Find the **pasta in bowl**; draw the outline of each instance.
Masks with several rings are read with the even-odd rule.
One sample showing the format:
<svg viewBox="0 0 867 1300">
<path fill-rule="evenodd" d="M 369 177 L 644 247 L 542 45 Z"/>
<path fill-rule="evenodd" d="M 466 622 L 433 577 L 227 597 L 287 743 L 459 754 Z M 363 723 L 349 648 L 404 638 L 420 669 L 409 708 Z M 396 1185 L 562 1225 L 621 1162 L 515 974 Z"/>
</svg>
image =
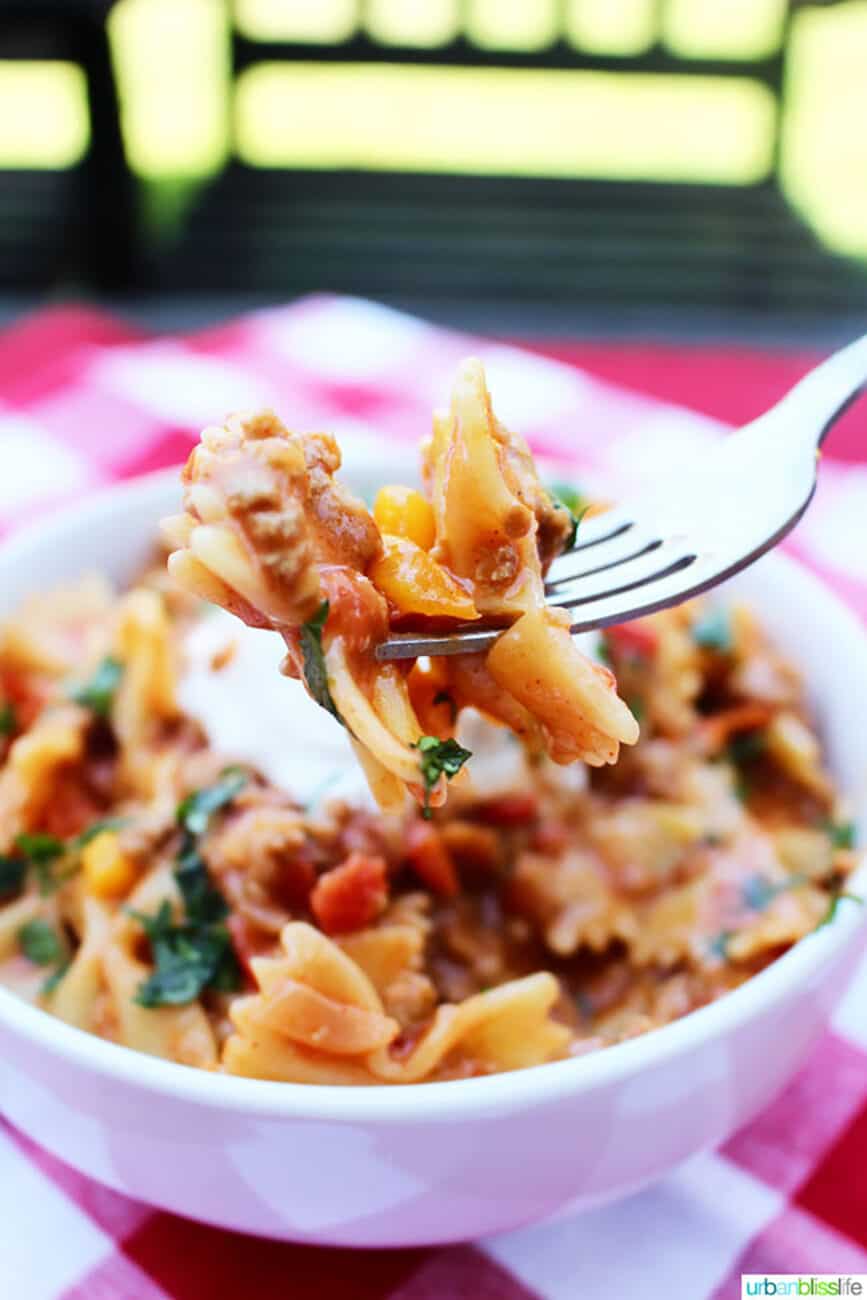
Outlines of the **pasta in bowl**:
<svg viewBox="0 0 867 1300">
<path fill-rule="evenodd" d="M 3 761 L 4 854 L 3 953 L 0 999 L 0 1099 L 11 1119 L 68 1160 L 109 1183 L 182 1213 L 269 1235 L 352 1244 L 393 1244 L 472 1237 L 577 1203 L 621 1194 L 743 1123 L 803 1059 L 858 952 L 860 908 L 834 895 L 858 890 L 841 790 L 855 799 L 864 743 L 847 702 L 864 662 L 862 631 L 811 579 L 777 556 L 743 576 L 720 606 L 697 606 L 607 635 L 592 657 L 609 659 L 623 696 L 641 716 L 642 736 L 612 767 L 560 766 L 469 714 L 457 735 L 474 756 L 449 783 L 448 801 L 425 820 L 422 795 L 382 817 L 356 788 L 342 798 L 285 790 L 270 765 L 221 742 L 220 723 L 236 699 L 255 725 L 300 690 L 252 662 L 249 698 L 235 691 L 248 647 L 273 638 L 240 630 L 233 664 L 229 616 L 199 614 L 197 603 L 146 561 L 147 539 L 177 498 L 170 478 L 116 492 L 11 543 L 0 557 L 8 619 L 3 641 L 4 689 L 15 717 Z M 211 646 L 196 672 L 219 702 L 210 718 L 193 705 L 188 646 Z M 351 761 L 347 738 L 335 719 L 317 718 L 298 743 L 311 751 L 326 731 L 344 745 L 338 768 Z M 116 590 L 77 580 L 110 554 Z M 346 476 L 367 492 L 385 477 L 377 464 Z M 297 1161 L 322 1172 L 312 1191 L 288 1177 Z M 19 608 L 27 591 L 73 591 Z M 813 719 L 820 719 L 833 779 L 818 751 Z M 172 1178 L 180 1141 L 189 1176 Z"/>
</svg>

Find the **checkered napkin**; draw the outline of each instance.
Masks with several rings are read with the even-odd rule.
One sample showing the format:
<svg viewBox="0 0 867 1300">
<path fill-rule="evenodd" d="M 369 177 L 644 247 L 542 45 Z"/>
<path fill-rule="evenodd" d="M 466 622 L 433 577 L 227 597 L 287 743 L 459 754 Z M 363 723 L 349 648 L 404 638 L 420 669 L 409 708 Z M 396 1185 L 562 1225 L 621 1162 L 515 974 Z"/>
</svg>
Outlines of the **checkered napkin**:
<svg viewBox="0 0 867 1300">
<path fill-rule="evenodd" d="M 631 1296 L 676 1300 L 735 1300 L 741 1272 L 867 1272 L 867 972 L 863 973 L 803 1073 L 763 1115 L 718 1151 L 695 1158 L 659 1185 L 614 1206 L 530 1227 L 472 1245 L 403 1251 L 333 1251 L 244 1238 L 153 1211 L 78 1175 L 0 1121 L 0 1300 L 300 1300 L 495 1300 L 624 1300 Z M 535 449 L 575 466 L 575 475 L 614 493 L 641 480 L 656 464 L 720 430 L 708 419 L 613 388 L 571 368 L 506 345 L 458 336 L 363 301 L 316 296 L 291 307 L 257 312 L 212 330 L 181 338 L 143 338 L 112 319 L 68 308 L 41 313 L 0 338 L 0 529 L 7 531 L 63 501 L 114 481 L 182 461 L 198 429 L 232 410 L 273 405 L 294 427 L 330 429 L 359 453 L 377 437 L 414 443 L 429 426 L 431 408 L 445 400 L 452 365 L 471 350 L 484 358 L 500 417 L 529 436 Z M 867 467 L 826 464 L 817 499 L 790 545 L 867 616 Z"/>
</svg>

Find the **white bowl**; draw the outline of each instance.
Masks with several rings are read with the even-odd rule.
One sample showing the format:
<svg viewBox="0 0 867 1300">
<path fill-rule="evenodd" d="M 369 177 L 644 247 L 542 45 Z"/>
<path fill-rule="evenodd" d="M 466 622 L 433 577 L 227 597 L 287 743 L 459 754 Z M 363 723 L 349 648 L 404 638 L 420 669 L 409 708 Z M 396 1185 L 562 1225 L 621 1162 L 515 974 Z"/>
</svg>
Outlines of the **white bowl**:
<svg viewBox="0 0 867 1300">
<path fill-rule="evenodd" d="M 213 1075 L 138 1054 L 80 1032 L 0 990 L 0 1108 L 14 1124 L 70 1164 L 117 1189 L 168 1210 L 232 1229 L 298 1241 L 360 1246 L 401 1246 L 469 1239 L 513 1227 L 571 1206 L 587 1207 L 624 1195 L 663 1175 L 688 1156 L 722 1141 L 764 1106 L 800 1066 L 836 1003 L 859 956 L 864 930 L 860 908 L 846 904 L 833 923 L 808 938 L 739 989 L 667 1027 L 590 1056 L 495 1077 L 393 1089 L 302 1086 Z M 867 770 L 867 730 L 856 702 L 867 698 L 867 637 L 856 619 L 812 577 L 786 558 L 774 554 L 738 578 L 732 588 L 752 602 L 775 637 L 805 670 L 837 780 L 856 802 Z M 102 567 L 123 579 L 145 559 L 158 517 L 177 508 L 176 474 L 162 474 L 111 490 L 16 537 L 0 550 L 0 615 L 29 593 Z M 394 467 L 369 460 L 353 477 L 360 488 L 394 474 Z M 263 690 L 282 688 L 277 675 Z"/>
</svg>

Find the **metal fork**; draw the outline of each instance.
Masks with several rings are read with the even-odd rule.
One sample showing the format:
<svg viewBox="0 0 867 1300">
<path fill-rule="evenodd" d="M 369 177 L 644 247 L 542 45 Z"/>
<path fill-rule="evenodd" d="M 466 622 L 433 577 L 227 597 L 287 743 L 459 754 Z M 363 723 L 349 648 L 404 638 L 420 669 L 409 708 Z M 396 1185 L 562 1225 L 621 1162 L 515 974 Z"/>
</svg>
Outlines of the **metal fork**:
<svg viewBox="0 0 867 1300">
<path fill-rule="evenodd" d="M 638 504 L 622 506 L 594 517 L 580 527 L 576 546 L 552 565 L 545 587 L 547 603 L 571 611 L 573 632 L 584 632 L 637 618 L 681 602 L 712 587 L 748 566 L 779 542 L 802 517 L 815 491 L 820 447 L 831 426 L 867 385 L 867 334 L 830 357 L 801 380 L 775 407 L 742 429 L 697 452 L 691 463 L 659 467 L 659 475 Z M 377 659 L 385 660 L 488 651 L 502 629 L 466 624 L 445 635 L 395 634 L 377 648 Z"/>
</svg>

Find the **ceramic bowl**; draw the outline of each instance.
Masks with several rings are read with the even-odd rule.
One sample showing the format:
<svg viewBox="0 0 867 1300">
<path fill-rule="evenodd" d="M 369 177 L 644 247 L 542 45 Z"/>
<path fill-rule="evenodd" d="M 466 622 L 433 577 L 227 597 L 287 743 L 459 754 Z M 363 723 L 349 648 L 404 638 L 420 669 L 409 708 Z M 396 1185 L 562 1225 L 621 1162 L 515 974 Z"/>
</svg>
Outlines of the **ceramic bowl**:
<svg viewBox="0 0 867 1300">
<path fill-rule="evenodd" d="M 257 1081 L 210 1074 L 137 1054 L 69 1027 L 0 989 L 0 1108 L 12 1123 L 72 1166 L 126 1194 L 182 1215 L 262 1236 L 351 1246 L 404 1246 L 469 1239 L 507 1229 L 567 1208 L 589 1207 L 625 1195 L 660 1177 L 697 1151 L 719 1144 L 769 1102 L 798 1068 L 825 1024 L 858 959 L 864 932 L 862 909 L 847 903 L 832 923 L 805 939 L 744 986 L 667 1027 L 589 1056 L 499 1076 L 407 1087 L 347 1089 Z M 773 554 L 732 582 L 731 588 L 754 605 L 778 642 L 803 669 L 836 777 L 858 813 L 867 760 L 867 730 L 856 702 L 867 698 L 867 636 L 856 618 L 813 577 L 783 555 Z M 101 568 L 122 581 L 146 558 L 159 517 L 178 508 L 177 476 L 172 472 L 116 487 L 33 527 L 0 547 L 0 616 L 26 595 Z M 395 466 L 367 455 L 347 475 L 362 489 L 395 475 Z M 276 672 L 263 691 L 285 689 Z"/>
</svg>

